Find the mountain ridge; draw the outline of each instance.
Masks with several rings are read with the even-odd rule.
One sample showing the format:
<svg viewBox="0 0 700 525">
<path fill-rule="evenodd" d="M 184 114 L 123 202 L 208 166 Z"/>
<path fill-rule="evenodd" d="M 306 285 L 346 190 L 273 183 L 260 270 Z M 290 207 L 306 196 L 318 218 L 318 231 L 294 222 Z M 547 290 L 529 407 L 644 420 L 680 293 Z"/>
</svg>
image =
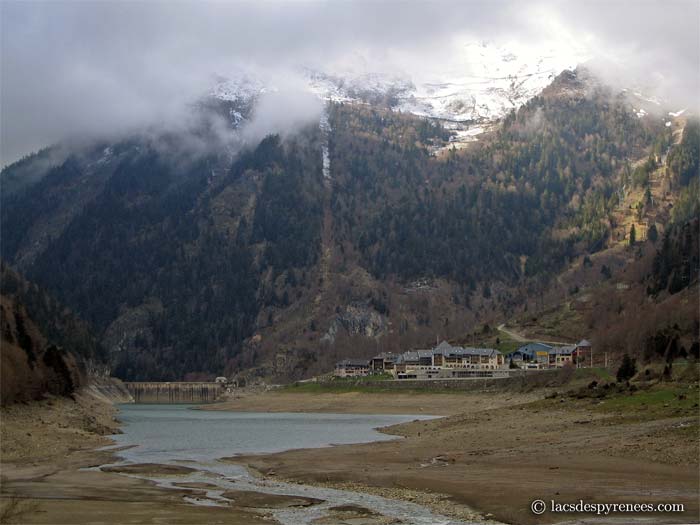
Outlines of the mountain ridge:
<svg viewBox="0 0 700 525">
<path fill-rule="evenodd" d="M 324 130 L 314 123 L 284 139 L 272 136 L 238 153 L 212 152 L 186 160 L 162 147 L 137 140 L 96 146 L 68 159 L 25 188 L 3 193 L 3 255 L 88 320 L 108 348 L 116 374 L 127 379 L 195 379 L 225 373 L 287 381 L 326 371 L 337 358 L 428 344 L 437 337 L 461 337 L 472 327 L 514 314 L 531 296 L 544 295 L 551 279 L 573 262 L 612 243 L 612 212 L 620 207 L 619 183 L 631 165 L 671 146 L 673 130 L 685 128 L 685 116 L 674 117 L 676 128 L 668 129 L 661 120 L 637 118 L 626 99 L 589 82 L 582 72 L 565 73 L 477 142 L 459 152 L 450 147 L 450 132 L 437 121 L 366 104 L 330 103 Z M 663 174 L 672 192 L 683 192 L 689 182 Z M 649 184 L 641 174 L 629 184 Z M 18 210 L 32 208 L 28 217 Z"/>
</svg>

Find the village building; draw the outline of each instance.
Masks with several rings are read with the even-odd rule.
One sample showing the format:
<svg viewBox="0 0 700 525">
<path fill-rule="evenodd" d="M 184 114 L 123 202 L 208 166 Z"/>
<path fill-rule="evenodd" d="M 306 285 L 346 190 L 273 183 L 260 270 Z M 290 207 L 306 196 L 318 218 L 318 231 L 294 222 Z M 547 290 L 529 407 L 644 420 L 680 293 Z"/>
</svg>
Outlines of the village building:
<svg viewBox="0 0 700 525">
<path fill-rule="evenodd" d="M 517 368 L 534 369 L 559 368 L 566 366 L 584 366 L 592 361 L 592 344 L 583 338 L 578 344 L 555 347 L 539 342 L 528 343 L 506 356 L 496 349 L 454 346 L 444 340 L 431 350 L 412 350 L 397 354 L 387 352 L 381 353 L 366 361 L 362 360 L 345 359 L 337 364 L 334 373 L 335 377 L 360 377 L 375 373 L 389 372 L 397 379 L 445 379 L 487 377 L 508 377 L 510 367 L 515 364 Z"/>
<path fill-rule="evenodd" d="M 433 349 L 433 365 L 441 367 L 445 366 L 445 355 L 450 353 L 450 352 L 454 347 L 445 341 L 443 341 Z"/>
<path fill-rule="evenodd" d="M 399 355 L 397 359 L 395 364 L 394 371 L 395 375 L 400 374 L 406 373 L 408 367 L 415 368 L 418 364 L 418 359 L 417 352 L 408 351 Z"/>
<path fill-rule="evenodd" d="M 434 367 L 433 360 L 433 355 L 434 355 L 432 350 L 418 350 L 416 351 L 418 359 L 418 366 L 424 368 L 430 368 Z"/>
<path fill-rule="evenodd" d="M 592 354 L 593 350 L 592 345 L 588 340 L 583 339 L 578 343 L 576 344 L 575 353 L 575 361 L 578 366 L 592 366 Z"/>
<path fill-rule="evenodd" d="M 371 371 L 375 373 L 390 372 L 394 369 L 398 356 L 399 355 L 389 352 L 383 352 L 376 356 L 371 359 L 370 364 Z"/>
<path fill-rule="evenodd" d="M 453 346 L 444 341 L 431 350 L 418 350 L 405 352 L 398 356 L 394 370 L 394 377 L 401 379 L 423 379 L 469 377 L 490 377 L 490 374 L 478 374 L 483 371 L 504 369 L 504 357 L 498 350 L 487 348 L 464 348 L 457 346 Z"/>
<path fill-rule="evenodd" d="M 549 350 L 549 368 L 559 368 L 567 365 L 571 366 L 573 365 L 576 351 L 576 346 L 572 345 L 566 345 L 568 346 L 556 347 Z"/>
<path fill-rule="evenodd" d="M 546 368 L 549 364 L 549 351 L 553 348 L 545 343 L 536 343 L 529 343 L 520 347 L 515 351 L 508 355 L 508 360 L 519 366 L 526 364 L 533 365 L 529 367 L 540 368 Z"/>
<path fill-rule="evenodd" d="M 394 369 L 394 376 L 398 378 L 416 378 L 417 374 L 429 378 L 434 377 L 437 373 L 438 369 L 433 363 L 433 350 L 415 350 L 402 353 L 397 358 Z"/>
<path fill-rule="evenodd" d="M 497 350 L 488 348 L 457 347 L 453 347 L 443 341 L 433 352 L 434 360 L 434 365 L 449 368 L 486 369 L 496 369 L 502 367 L 504 363 L 503 355 Z"/>
<path fill-rule="evenodd" d="M 369 362 L 366 360 L 350 359 L 346 359 L 337 363 L 335 367 L 334 374 L 335 377 L 343 378 L 348 377 L 361 377 L 369 375 L 370 369 Z"/>
<path fill-rule="evenodd" d="M 592 346 L 590 342 L 584 339 L 575 345 L 566 345 L 558 347 L 553 347 L 543 343 L 529 343 L 522 346 L 507 356 L 508 362 L 523 368 L 557 368 L 565 366 L 568 364 L 579 366 L 591 365 Z"/>
</svg>

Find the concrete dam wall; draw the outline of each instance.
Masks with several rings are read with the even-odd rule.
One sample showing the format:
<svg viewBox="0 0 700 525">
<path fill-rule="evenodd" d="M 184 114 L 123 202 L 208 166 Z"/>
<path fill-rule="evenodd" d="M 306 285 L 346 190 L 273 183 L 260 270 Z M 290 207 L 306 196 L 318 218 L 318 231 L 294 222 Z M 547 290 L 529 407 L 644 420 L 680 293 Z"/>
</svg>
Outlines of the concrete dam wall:
<svg viewBox="0 0 700 525">
<path fill-rule="evenodd" d="M 172 404 L 193 404 L 212 403 L 217 401 L 221 395 L 225 393 L 225 386 L 220 383 L 206 382 L 125 382 L 126 388 L 133 398 L 135 403 Z"/>
</svg>

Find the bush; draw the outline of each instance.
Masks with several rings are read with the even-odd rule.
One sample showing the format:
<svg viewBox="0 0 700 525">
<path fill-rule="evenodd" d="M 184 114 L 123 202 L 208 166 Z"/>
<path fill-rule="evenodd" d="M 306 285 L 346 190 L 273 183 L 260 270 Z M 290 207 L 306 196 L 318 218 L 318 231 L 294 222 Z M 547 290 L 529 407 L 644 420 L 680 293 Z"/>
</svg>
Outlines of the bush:
<svg viewBox="0 0 700 525">
<path fill-rule="evenodd" d="M 636 365 L 636 360 L 632 358 L 627 354 L 624 354 L 622 363 L 618 369 L 616 377 L 618 382 L 624 382 L 629 380 L 635 375 L 637 370 Z"/>
</svg>

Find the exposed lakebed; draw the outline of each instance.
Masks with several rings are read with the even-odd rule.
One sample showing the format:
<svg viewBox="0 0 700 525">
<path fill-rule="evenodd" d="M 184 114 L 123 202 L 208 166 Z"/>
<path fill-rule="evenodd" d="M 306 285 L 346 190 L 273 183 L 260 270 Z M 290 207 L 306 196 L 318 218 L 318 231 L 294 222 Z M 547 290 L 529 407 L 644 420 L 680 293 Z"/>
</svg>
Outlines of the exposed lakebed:
<svg viewBox="0 0 700 525">
<path fill-rule="evenodd" d="M 247 413 L 193 410 L 187 405 L 132 405 L 119 406 L 123 434 L 113 436 L 120 462 L 102 469 L 151 480 L 164 487 L 193 490 L 184 500 L 197 505 L 234 505 L 259 509 L 270 514 L 282 524 L 368 523 L 439 524 L 449 525 L 465 523 L 435 513 L 416 504 L 393 500 L 363 493 L 287 483 L 253 476 L 244 466 L 222 459 L 238 455 L 277 452 L 298 448 L 314 448 L 345 444 L 392 440 L 400 438 L 378 432 L 377 428 L 430 417 L 410 415 L 375 415 L 296 413 Z"/>
</svg>

